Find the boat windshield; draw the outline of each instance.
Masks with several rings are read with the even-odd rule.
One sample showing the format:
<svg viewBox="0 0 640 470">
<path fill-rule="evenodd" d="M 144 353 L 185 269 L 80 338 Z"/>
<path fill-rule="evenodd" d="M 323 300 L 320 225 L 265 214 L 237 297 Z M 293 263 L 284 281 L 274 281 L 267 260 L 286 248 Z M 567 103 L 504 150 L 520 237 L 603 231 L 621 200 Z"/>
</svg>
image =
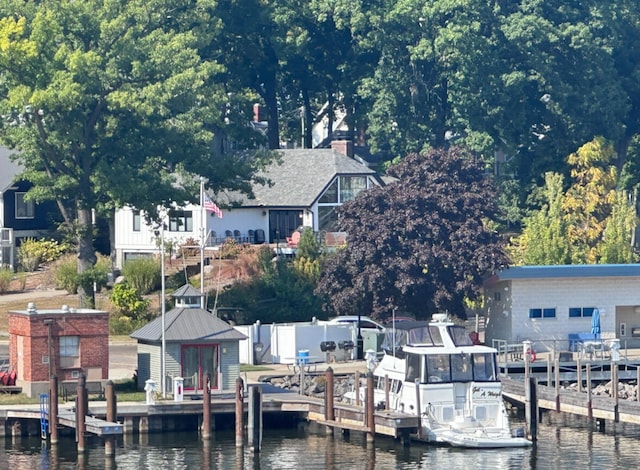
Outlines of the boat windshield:
<svg viewBox="0 0 640 470">
<path fill-rule="evenodd" d="M 407 380 L 412 381 L 419 378 L 422 383 L 465 382 L 475 381 L 484 382 L 497 380 L 497 373 L 495 355 L 491 353 L 458 353 L 454 354 L 430 354 L 421 356 L 409 354 L 407 358 Z M 420 363 L 420 356 L 424 364 L 423 368 Z"/>
<path fill-rule="evenodd" d="M 448 329 L 453 342 L 457 346 L 466 346 L 473 345 L 471 338 L 464 327 L 460 326 L 450 326 Z"/>
</svg>

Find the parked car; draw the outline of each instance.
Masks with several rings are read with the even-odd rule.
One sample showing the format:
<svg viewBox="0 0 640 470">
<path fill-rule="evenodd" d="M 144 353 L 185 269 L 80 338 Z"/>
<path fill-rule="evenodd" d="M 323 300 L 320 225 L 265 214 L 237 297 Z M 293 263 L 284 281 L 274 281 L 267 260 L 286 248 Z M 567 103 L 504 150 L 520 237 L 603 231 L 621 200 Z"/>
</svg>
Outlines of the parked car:
<svg viewBox="0 0 640 470">
<path fill-rule="evenodd" d="M 333 324 L 349 326 L 352 325 L 357 328 L 358 318 L 360 319 L 360 330 L 374 330 L 378 332 L 385 332 L 385 327 L 381 324 L 370 318 L 366 316 L 348 315 L 344 316 L 339 316 L 331 319 L 326 322 L 329 324 Z"/>
</svg>

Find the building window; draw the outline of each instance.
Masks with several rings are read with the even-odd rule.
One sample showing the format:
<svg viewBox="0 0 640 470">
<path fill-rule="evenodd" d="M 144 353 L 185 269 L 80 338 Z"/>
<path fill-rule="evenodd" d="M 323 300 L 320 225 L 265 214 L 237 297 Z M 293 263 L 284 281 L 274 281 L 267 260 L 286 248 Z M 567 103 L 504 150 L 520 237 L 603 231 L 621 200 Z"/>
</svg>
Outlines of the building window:
<svg viewBox="0 0 640 470">
<path fill-rule="evenodd" d="M 79 336 L 60 336 L 60 368 L 72 368 L 80 366 L 79 343 Z"/>
<path fill-rule="evenodd" d="M 494 294 L 494 301 L 501 301 L 501 293 L 497 291 L 495 291 Z"/>
<path fill-rule="evenodd" d="M 19 192 L 15 194 L 15 215 L 16 219 L 34 219 L 34 202 L 31 200 L 25 200 L 26 192 Z"/>
<path fill-rule="evenodd" d="M 133 231 L 139 232 L 141 229 L 141 218 L 140 211 L 138 210 L 134 210 L 133 213 Z"/>
<path fill-rule="evenodd" d="M 338 222 L 336 208 L 346 202 L 354 199 L 359 193 L 375 184 L 371 179 L 366 176 L 342 176 L 335 179 L 318 200 L 318 226 L 320 231 L 336 231 Z"/>
<path fill-rule="evenodd" d="M 169 217 L 169 231 L 176 232 L 193 232 L 193 220 L 192 211 L 173 211 Z"/>
<path fill-rule="evenodd" d="M 556 308 L 534 308 L 529 310 L 529 319 L 544 318 L 556 318 Z"/>
<path fill-rule="evenodd" d="M 592 317 L 595 309 L 595 307 L 584 307 L 580 308 L 578 307 L 574 307 L 569 309 L 569 317 L 571 318 Z"/>
</svg>

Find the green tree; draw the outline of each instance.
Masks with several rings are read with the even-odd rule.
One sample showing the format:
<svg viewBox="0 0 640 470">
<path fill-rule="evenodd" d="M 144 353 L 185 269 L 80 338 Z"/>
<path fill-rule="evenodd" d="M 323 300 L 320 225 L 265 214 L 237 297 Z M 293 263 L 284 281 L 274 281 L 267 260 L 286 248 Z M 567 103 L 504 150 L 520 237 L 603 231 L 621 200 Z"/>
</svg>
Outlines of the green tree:
<svg viewBox="0 0 640 470">
<path fill-rule="evenodd" d="M 208 185 L 218 188 L 228 186 L 246 190 L 248 177 L 260 165 L 259 160 L 220 155 L 211 152 L 216 130 L 237 127 L 236 135 L 246 134 L 246 119 L 234 119 L 224 84 L 224 67 L 217 62 L 215 47 L 222 47 L 224 42 L 219 39 L 219 20 L 214 15 L 215 1 L 198 0 L 195 5 L 177 0 L 130 1 L 120 2 L 51 0 L 46 2 L 25 2 L 9 0 L 0 5 L 0 112 L 3 118 L 0 128 L 0 141 L 20 151 L 18 158 L 25 168 L 24 177 L 35 185 L 28 196 L 37 201 L 56 200 L 67 227 L 74 235 L 78 253 L 78 273 L 83 273 L 94 264 L 92 212 L 106 214 L 127 203 L 143 210 L 154 220 L 158 205 L 195 200 L 198 194 L 198 174 L 208 177 Z M 93 305 L 93 292 L 80 286 L 80 305 Z"/>
<path fill-rule="evenodd" d="M 477 298 L 484 275 L 506 266 L 507 260 L 498 235 L 487 228 L 487 223 L 496 217 L 495 196 L 491 181 L 483 175 L 481 163 L 468 151 L 458 148 L 405 156 L 389 173 L 398 180 L 384 187 L 369 189 L 340 209 L 340 229 L 348 233 L 347 246 L 328 259 L 318 284 L 317 292 L 327 299 L 327 308 L 330 314 L 367 314 L 382 320 L 390 318 L 394 307 L 424 319 L 437 311 L 446 311 L 465 319 L 464 300 Z"/>
<path fill-rule="evenodd" d="M 635 207 L 635 201 L 630 199 L 625 191 L 617 191 L 614 198 L 611 214 L 607 220 L 605 229 L 603 239 L 599 247 L 600 255 L 600 262 L 606 264 L 619 264 L 634 263 L 638 261 L 638 257 L 633 248 L 634 234 L 636 226 L 637 217 Z"/>
<path fill-rule="evenodd" d="M 512 241 L 509 251 L 513 263 L 517 265 L 554 265 L 569 264 L 571 260 L 571 247 L 568 237 L 568 228 L 563 210 L 564 192 L 562 175 L 550 172 L 545 175 L 545 185 L 541 192 L 541 207 L 523 220 L 524 229 L 522 234 Z"/>
</svg>

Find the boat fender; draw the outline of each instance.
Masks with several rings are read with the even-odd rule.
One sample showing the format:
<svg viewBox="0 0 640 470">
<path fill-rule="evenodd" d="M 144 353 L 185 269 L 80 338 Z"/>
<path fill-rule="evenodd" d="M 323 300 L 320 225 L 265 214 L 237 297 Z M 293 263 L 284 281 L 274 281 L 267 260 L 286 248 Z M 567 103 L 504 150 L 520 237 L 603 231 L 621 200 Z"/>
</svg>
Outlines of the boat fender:
<svg viewBox="0 0 640 470">
<path fill-rule="evenodd" d="M 536 354 L 534 350 L 530 349 L 529 348 L 526 352 L 526 355 L 530 356 L 529 357 L 530 362 L 532 362 L 536 361 Z"/>
</svg>

